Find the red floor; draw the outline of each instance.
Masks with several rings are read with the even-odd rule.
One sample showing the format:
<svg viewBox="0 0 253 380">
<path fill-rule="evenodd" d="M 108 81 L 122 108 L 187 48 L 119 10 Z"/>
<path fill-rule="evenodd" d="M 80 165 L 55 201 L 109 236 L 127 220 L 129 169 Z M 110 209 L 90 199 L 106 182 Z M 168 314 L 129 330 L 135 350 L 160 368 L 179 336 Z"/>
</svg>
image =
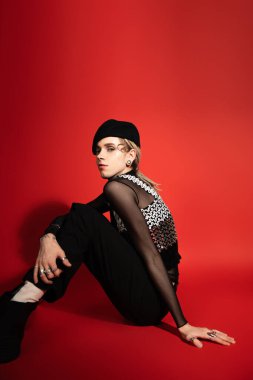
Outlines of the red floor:
<svg viewBox="0 0 253 380">
<path fill-rule="evenodd" d="M 223 273 L 216 272 L 214 277 L 209 273 L 191 276 L 182 273 L 178 294 L 185 314 L 192 324 L 220 329 L 237 340 L 236 345 L 224 346 L 205 341 L 203 349 L 198 349 L 191 344 L 185 343 L 175 334 L 174 322 L 169 314 L 164 318 L 164 330 L 153 326 L 143 327 L 127 325 L 90 273 L 83 266 L 72 281 L 64 298 L 53 304 L 42 303 L 29 320 L 23 344 L 22 355 L 16 361 L 0 366 L 1 380 L 10 380 L 19 378 L 33 380 L 58 378 L 63 379 L 102 379 L 171 379 L 213 379 L 248 380 L 253 379 L 252 350 L 252 285 L 251 274 Z"/>
</svg>

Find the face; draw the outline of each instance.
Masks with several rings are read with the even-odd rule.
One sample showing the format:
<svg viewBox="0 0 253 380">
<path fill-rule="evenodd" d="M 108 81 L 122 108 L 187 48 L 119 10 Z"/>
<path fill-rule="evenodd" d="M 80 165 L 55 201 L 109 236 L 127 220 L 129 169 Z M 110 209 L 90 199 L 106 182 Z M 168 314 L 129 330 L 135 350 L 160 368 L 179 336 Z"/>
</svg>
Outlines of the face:
<svg viewBox="0 0 253 380">
<path fill-rule="evenodd" d="M 132 149 L 128 152 L 124 151 L 124 146 L 118 137 L 107 137 L 102 139 L 97 143 L 96 150 L 96 163 L 98 167 L 100 174 L 102 178 L 109 178 L 121 174 L 129 172 L 132 168 L 132 166 L 128 167 L 126 166 L 126 162 L 130 159 L 132 163 L 136 157 L 136 153 L 134 149 Z"/>
</svg>

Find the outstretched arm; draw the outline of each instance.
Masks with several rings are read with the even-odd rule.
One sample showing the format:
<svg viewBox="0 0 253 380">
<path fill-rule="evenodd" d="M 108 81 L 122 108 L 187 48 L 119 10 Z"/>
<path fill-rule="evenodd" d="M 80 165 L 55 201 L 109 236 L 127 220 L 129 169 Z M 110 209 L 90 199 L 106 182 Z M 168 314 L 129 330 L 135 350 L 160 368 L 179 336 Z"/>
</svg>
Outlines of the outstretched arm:
<svg viewBox="0 0 253 380">
<path fill-rule="evenodd" d="M 112 207 L 123 221 L 128 231 L 130 237 L 136 249 L 143 258 L 152 279 L 170 308 L 171 313 L 178 328 L 187 323 L 182 311 L 174 289 L 172 285 L 161 257 L 152 240 L 149 230 L 142 213 L 137 205 L 136 194 L 130 187 L 116 181 L 108 181 L 104 187 L 104 194 Z"/>
<path fill-rule="evenodd" d="M 143 258 L 147 266 L 149 272 L 154 282 L 164 298 L 168 305 L 182 338 L 193 343 L 197 348 L 202 348 L 204 344 L 197 338 L 209 339 L 214 341 L 223 345 L 229 345 L 235 342 L 234 338 L 230 337 L 225 333 L 218 330 L 211 330 L 206 327 L 196 327 L 189 324 L 186 320 L 181 309 L 180 305 L 173 287 L 168 276 L 164 265 L 159 253 L 156 248 L 151 238 L 148 228 L 141 212 L 137 204 L 136 193 L 129 187 L 122 183 L 113 180 L 106 183 L 104 187 L 104 192 L 107 199 L 110 203 L 112 207 L 123 221 L 128 231 L 130 237 L 137 250 Z"/>
</svg>

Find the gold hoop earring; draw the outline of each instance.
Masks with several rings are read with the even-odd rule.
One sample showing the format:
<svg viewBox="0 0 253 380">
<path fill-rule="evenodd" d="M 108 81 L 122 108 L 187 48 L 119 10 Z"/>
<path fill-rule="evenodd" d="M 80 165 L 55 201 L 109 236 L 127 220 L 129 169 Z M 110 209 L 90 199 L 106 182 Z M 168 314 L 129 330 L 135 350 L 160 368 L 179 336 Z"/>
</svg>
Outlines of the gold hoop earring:
<svg viewBox="0 0 253 380">
<path fill-rule="evenodd" d="M 130 161 L 129 159 L 126 163 L 126 166 L 129 167 L 132 165 L 131 159 Z"/>
</svg>

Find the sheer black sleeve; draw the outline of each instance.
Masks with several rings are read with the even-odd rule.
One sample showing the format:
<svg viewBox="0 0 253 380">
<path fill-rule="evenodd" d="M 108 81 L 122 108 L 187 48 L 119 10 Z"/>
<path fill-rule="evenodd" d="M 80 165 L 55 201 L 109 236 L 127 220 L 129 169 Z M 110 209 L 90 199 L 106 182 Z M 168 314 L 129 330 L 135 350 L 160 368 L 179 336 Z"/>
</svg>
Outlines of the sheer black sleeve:
<svg viewBox="0 0 253 380">
<path fill-rule="evenodd" d="M 111 180 L 104 185 L 104 193 L 112 208 L 119 215 L 128 231 L 131 241 L 144 260 L 152 279 L 169 307 L 177 327 L 180 327 L 187 323 L 187 321 L 184 316 L 175 291 L 171 283 L 160 255 L 153 242 L 147 225 L 142 213 L 137 204 L 138 200 L 135 192 L 128 186 L 119 182 Z"/>
<path fill-rule="evenodd" d="M 57 235 L 57 233 L 63 224 L 65 219 L 68 214 L 68 213 L 61 215 L 54 218 L 44 231 L 43 235 L 47 233 L 51 233 L 55 235 Z M 109 211 L 109 206 L 107 202 L 103 193 L 97 197 L 93 200 L 85 204 L 89 205 L 94 208 L 101 213 L 105 213 L 105 212 Z"/>
</svg>

